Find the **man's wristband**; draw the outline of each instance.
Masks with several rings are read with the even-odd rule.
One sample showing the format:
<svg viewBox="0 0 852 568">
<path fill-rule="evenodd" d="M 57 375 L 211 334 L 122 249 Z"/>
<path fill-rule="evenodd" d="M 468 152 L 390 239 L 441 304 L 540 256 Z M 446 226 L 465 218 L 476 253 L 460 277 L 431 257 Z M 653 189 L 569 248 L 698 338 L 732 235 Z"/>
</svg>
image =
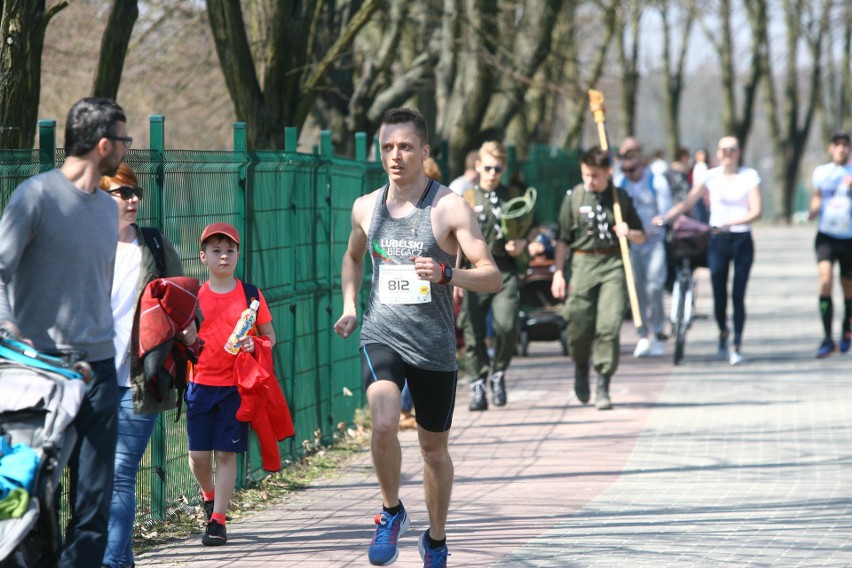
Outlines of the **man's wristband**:
<svg viewBox="0 0 852 568">
<path fill-rule="evenodd" d="M 453 276 L 453 268 L 448 266 L 444 263 L 438 263 L 441 268 L 441 278 L 438 284 L 446 285 L 452 280 Z"/>
</svg>

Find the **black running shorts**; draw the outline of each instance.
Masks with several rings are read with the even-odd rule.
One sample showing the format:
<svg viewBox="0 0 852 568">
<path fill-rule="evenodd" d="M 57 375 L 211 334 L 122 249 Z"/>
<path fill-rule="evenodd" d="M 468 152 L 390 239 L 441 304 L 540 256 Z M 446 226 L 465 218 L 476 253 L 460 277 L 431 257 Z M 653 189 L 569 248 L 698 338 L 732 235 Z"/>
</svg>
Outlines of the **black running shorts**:
<svg viewBox="0 0 852 568">
<path fill-rule="evenodd" d="M 816 253 L 818 262 L 826 261 L 839 263 L 840 275 L 843 278 L 852 279 L 852 239 L 838 239 L 823 233 L 818 232 L 816 237 L 815 244 Z"/>
<path fill-rule="evenodd" d="M 458 371 L 435 371 L 421 369 L 405 363 L 399 354 L 391 348 L 382 344 L 368 344 L 361 347 L 362 374 L 365 391 L 374 383 L 381 380 L 393 381 L 402 390 L 407 379 L 414 405 L 416 421 L 422 429 L 432 432 L 444 432 L 450 429 L 452 422 Z"/>
</svg>

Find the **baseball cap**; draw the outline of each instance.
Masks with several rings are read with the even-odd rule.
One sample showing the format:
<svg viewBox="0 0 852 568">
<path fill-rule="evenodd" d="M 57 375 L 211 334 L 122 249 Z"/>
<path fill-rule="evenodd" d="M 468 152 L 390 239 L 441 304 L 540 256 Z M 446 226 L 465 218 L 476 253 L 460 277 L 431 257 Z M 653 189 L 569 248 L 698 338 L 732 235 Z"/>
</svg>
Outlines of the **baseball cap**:
<svg viewBox="0 0 852 568">
<path fill-rule="evenodd" d="M 204 229 L 200 238 L 200 242 L 201 244 L 213 235 L 223 235 L 229 238 L 237 244 L 240 245 L 240 235 L 236 228 L 227 223 L 222 222 L 218 222 L 209 225 Z"/>
<path fill-rule="evenodd" d="M 835 132 L 831 138 L 831 143 L 836 143 L 839 141 L 844 141 L 848 144 L 852 143 L 852 139 L 848 133 L 844 132 Z"/>
</svg>

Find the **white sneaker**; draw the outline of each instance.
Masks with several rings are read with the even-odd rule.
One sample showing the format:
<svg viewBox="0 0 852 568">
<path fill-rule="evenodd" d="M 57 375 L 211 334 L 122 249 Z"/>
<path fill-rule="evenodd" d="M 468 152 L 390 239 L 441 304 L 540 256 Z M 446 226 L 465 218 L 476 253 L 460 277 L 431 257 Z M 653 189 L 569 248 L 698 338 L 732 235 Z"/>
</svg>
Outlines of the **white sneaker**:
<svg viewBox="0 0 852 568">
<path fill-rule="evenodd" d="M 663 347 L 660 341 L 653 337 L 650 344 L 650 355 L 654 357 L 658 357 L 663 355 Z"/>
<path fill-rule="evenodd" d="M 651 342 L 647 337 L 643 337 L 638 340 L 635 350 L 633 354 L 635 358 L 640 358 L 649 356 L 651 352 Z"/>
<path fill-rule="evenodd" d="M 730 353 L 730 357 L 729 361 L 731 366 L 735 366 L 745 362 L 745 358 L 736 350 L 732 350 Z"/>
</svg>

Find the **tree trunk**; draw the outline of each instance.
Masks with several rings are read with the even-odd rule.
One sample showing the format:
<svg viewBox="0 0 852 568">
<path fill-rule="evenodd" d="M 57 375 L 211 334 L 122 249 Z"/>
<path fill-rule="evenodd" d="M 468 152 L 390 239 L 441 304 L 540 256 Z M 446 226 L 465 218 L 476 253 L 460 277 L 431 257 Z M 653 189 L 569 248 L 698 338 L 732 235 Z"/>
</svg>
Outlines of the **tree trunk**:
<svg viewBox="0 0 852 568">
<path fill-rule="evenodd" d="M 571 55 L 566 59 L 564 84 L 578 86 L 574 94 L 573 109 L 573 113 L 568 112 L 569 118 L 568 128 L 563 143 L 564 148 L 575 148 L 581 145 L 581 138 L 586 119 L 589 115 L 589 109 L 587 95 L 588 89 L 596 87 L 603 73 L 610 44 L 618 29 L 619 21 L 617 15 L 619 0 L 614 0 L 605 7 L 602 15 L 604 32 L 602 40 L 595 52 L 595 59 L 590 66 L 592 70 L 587 79 L 583 79 L 580 71 L 584 66 L 580 64 L 577 54 L 577 39 L 575 25 L 571 27 L 566 51 Z"/>
<path fill-rule="evenodd" d="M 639 41 L 641 16 L 642 10 L 637 0 L 631 0 L 627 8 L 622 7 L 619 11 L 619 33 L 618 38 L 623 90 L 621 99 L 622 103 L 622 137 L 631 136 L 635 134 L 636 112 L 636 106 L 640 77 L 638 69 Z M 632 34 L 628 42 L 628 31 Z"/>
<path fill-rule="evenodd" d="M 132 32 L 139 14 L 137 0 L 114 0 L 112 8 L 102 38 L 98 64 L 92 91 L 94 96 L 103 97 L 116 100 L 121 80 L 125 60 Z"/>
<path fill-rule="evenodd" d="M 510 121 L 524 104 L 524 96 L 537 70 L 551 50 L 553 31 L 563 0 L 527 0 L 521 20 L 513 34 L 514 40 L 507 53 L 512 56 L 502 74 L 502 87 L 487 115 L 485 124 L 496 131 L 505 133 Z"/>
<path fill-rule="evenodd" d="M 462 172 L 466 153 L 481 143 L 479 136 L 481 125 L 496 83 L 497 38 L 498 0 L 465 0 L 463 18 L 467 25 L 464 30 L 459 30 L 459 35 L 443 39 L 443 43 L 449 47 L 461 45 L 460 57 L 452 57 L 453 62 L 446 62 L 448 54 L 444 49 L 439 58 L 438 69 L 444 73 L 455 67 L 454 77 L 442 76 L 438 78 L 437 101 L 436 137 L 448 140 L 450 172 Z M 443 29 L 455 31 L 454 27 L 445 24 Z M 453 15 L 444 13 L 444 20 Z M 448 91 L 442 86 L 450 86 Z"/>
<path fill-rule="evenodd" d="M 265 99 L 258 78 L 245 27 L 239 0 L 207 0 L 207 12 L 225 82 L 234 105 L 237 120 L 246 122 L 249 147 L 273 148 L 280 147 L 281 143 L 276 144 L 276 135 L 282 125 L 268 112 Z"/>
<path fill-rule="evenodd" d="M 207 10 L 221 66 L 237 117 L 247 123 L 249 146 L 255 148 L 280 148 L 284 142 L 280 134 L 283 126 L 302 127 L 337 62 L 341 61 L 360 30 L 364 27 L 380 4 L 380 0 L 344 0 L 340 4 L 297 0 L 286 2 L 271 0 L 256 3 L 264 14 L 254 32 L 262 36 L 250 44 L 239 0 L 207 0 Z M 255 45 L 260 61 L 256 64 L 251 45 Z M 261 86 L 257 69 L 262 69 L 264 80 Z"/>
<path fill-rule="evenodd" d="M 40 95 L 41 73 L 41 61 L 46 28 L 51 18 L 67 6 L 68 2 L 64 0 L 46 9 L 44 0 L 7 0 L 0 3 L 0 36 L 4 40 L 0 45 L 0 149 L 32 148 L 34 144 Z"/>
<path fill-rule="evenodd" d="M 784 0 L 784 7 L 786 30 L 786 64 L 782 105 L 780 109 L 774 75 L 771 71 L 769 41 L 768 35 L 757 36 L 765 43 L 762 55 L 767 81 L 766 96 L 769 113 L 770 131 L 774 152 L 776 182 L 782 191 L 772 191 L 775 220 L 790 222 L 802 158 L 820 95 L 819 91 L 822 71 L 822 51 L 829 24 L 830 0 L 823 0 L 821 15 L 808 11 L 801 0 Z M 807 93 L 804 97 L 800 83 L 801 72 L 797 66 L 799 41 L 804 36 L 810 50 L 812 69 Z M 803 97 L 807 102 L 801 103 Z"/>
<path fill-rule="evenodd" d="M 680 144 L 679 122 L 680 112 L 680 102 L 684 84 L 684 71 L 687 52 L 693 24 L 696 14 L 696 5 L 695 0 L 691 0 L 687 3 L 680 41 L 680 48 L 673 68 L 672 61 L 672 54 L 671 37 L 672 21 L 669 0 L 663 0 L 659 6 L 663 23 L 664 107 L 665 105 L 667 142 L 670 155 L 674 157 Z"/>
</svg>

